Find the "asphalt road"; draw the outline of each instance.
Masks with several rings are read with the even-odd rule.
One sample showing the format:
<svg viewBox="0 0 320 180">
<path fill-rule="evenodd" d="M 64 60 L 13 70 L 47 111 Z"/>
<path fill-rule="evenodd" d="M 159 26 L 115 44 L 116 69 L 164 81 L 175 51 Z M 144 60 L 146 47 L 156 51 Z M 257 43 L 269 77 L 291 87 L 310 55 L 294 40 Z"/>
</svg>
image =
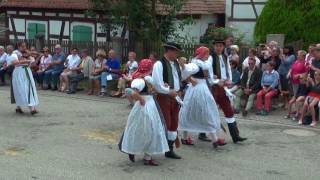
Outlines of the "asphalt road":
<svg viewBox="0 0 320 180">
<path fill-rule="evenodd" d="M 202 180 L 212 179 L 217 180 L 276 180 L 320 180 L 320 157 L 319 153 L 320 143 L 319 128 L 298 127 L 293 121 L 281 119 L 280 112 L 273 112 L 270 116 L 261 118 L 252 115 L 245 119 L 238 119 L 242 136 L 249 137 L 249 140 L 242 144 L 238 145 L 231 143 L 230 137 L 226 136 L 229 144 L 215 152 L 210 144 L 196 141 L 196 146 L 192 147 L 184 146 L 176 151 L 184 158 L 180 160 L 174 160 L 166 159 L 162 156 L 157 156 L 156 160 L 162 164 L 158 167 L 147 167 L 143 165 L 141 156 L 136 163 L 129 163 L 126 155 L 118 151 L 117 144 L 119 138 L 125 125 L 127 116 L 130 110 L 125 100 L 108 98 L 90 97 L 83 95 L 67 95 L 55 92 L 45 91 L 40 91 L 40 113 L 34 117 L 28 114 L 18 115 L 14 113 L 15 106 L 9 103 L 9 92 L 7 87 L 0 87 L 0 180 L 23 180 L 27 179 L 52 180 L 104 180 L 108 179 L 139 180 L 145 179 Z"/>
</svg>

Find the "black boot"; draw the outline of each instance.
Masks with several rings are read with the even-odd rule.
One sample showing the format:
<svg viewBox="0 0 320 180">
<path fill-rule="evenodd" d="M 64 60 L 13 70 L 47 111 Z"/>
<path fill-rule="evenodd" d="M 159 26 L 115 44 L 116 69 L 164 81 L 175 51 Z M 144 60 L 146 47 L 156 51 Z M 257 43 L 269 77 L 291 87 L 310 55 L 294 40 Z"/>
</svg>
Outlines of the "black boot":
<svg viewBox="0 0 320 180">
<path fill-rule="evenodd" d="M 247 138 L 243 138 L 239 136 L 239 131 L 237 125 L 237 123 L 235 122 L 233 123 L 228 123 L 228 126 L 230 134 L 234 143 L 241 142 L 247 140 Z"/>
<path fill-rule="evenodd" d="M 168 144 L 170 151 L 169 151 L 165 153 L 165 157 L 173 159 L 181 159 L 181 157 L 176 154 L 173 150 L 174 149 L 174 145 L 175 141 L 172 141 L 168 140 Z"/>
</svg>

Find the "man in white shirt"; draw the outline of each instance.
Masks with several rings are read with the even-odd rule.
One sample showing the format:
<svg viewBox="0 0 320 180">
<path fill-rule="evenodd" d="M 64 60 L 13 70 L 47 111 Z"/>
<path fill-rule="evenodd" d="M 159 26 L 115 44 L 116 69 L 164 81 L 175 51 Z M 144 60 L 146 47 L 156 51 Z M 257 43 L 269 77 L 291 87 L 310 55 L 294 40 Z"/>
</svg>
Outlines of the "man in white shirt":
<svg viewBox="0 0 320 180">
<path fill-rule="evenodd" d="M 3 67 L 4 63 L 5 64 L 7 53 L 6 55 L 5 50 L 3 46 L 0 46 L 0 77 L 1 83 L 0 85 L 5 85 L 5 73 L 6 71 Z"/>
<path fill-rule="evenodd" d="M 79 55 L 78 54 L 78 49 L 76 48 L 72 48 L 71 53 L 66 59 L 65 64 L 66 69 L 61 73 L 60 78 L 60 90 L 63 92 L 69 89 L 69 80 L 68 75 L 69 77 L 72 73 L 76 73 L 76 71 L 81 62 L 81 59 Z"/>
<path fill-rule="evenodd" d="M 14 48 L 12 45 L 8 45 L 6 49 L 7 49 L 7 53 L 3 64 L 1 68 L 1 71 L 4 72 L 4 73 L 9 75 L 9 76 L 11 80 L 12 73 L 14 69 L 14 67 L 12 63 L 17 60 L 18 60 L 18 56 L 14 53 L 13 54 Z"/>
<path fill-rule="evenodd" d="M 168 131 L 168 143 L 170 151 L 165 153 L 166 158 L 181 159 L 181 157 L 177 155 L 174 151 L 174 145 L 176 140 L 177 140 L 178 116 L 180 108 L 178 103 L 176 100 L 177 95 L 180 90 L 180 86 L 181 74 L 180 67 L 177 61 L 177 57 L 182 49 L 178 44 L 174 43 L 168 43 L 164 45 L 165 51 L 163 58 L 162 58 L 154 64 L 153 69 L 152 76 L 154 84 L 154 87 L 157 92 L 157 100 L 164 117 Z"/>
</svg>

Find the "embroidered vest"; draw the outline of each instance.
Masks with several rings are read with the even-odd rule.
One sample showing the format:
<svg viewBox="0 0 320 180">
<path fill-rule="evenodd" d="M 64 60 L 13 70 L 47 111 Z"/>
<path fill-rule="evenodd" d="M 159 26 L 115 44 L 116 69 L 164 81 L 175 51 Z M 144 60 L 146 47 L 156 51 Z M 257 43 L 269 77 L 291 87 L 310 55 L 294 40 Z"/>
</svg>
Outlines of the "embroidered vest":
<svg viewBox="0 0 320 180">
<path fill-rule="evenodd" d="M 165 84 L 166 82 L 169 86 L 171 90 L 172 89 L 174 88 L 174 80 L 172 70 L 172 68 L 169 61 L 164 58 L 166 57 L 164 57 L 159 61 L 162 63 L 163 69 L 163 80 Z M 179 79 L 179 85 L 181 81 L 181 72 L 180 67 L 177 61 L 173 61 L 174 63 L 174 65 L 178 73 Z"/>
<path fill-rule="evenodd" d="M 219 56 L 214 53 L 212 55 L 213 60 L 212 65 L 212 66 L 214 74 L 215 75 L 219 78 L 217 79 L 221 79 L 221 74 L 220 61 Z M 230 79 L 229 69 L 227 68 L 229 68 L 228 64 L 228 60 L 226 56 L 223 53 L 222 55 L 225 66 L 226 74 L 228 79 Z"/>
</svg>

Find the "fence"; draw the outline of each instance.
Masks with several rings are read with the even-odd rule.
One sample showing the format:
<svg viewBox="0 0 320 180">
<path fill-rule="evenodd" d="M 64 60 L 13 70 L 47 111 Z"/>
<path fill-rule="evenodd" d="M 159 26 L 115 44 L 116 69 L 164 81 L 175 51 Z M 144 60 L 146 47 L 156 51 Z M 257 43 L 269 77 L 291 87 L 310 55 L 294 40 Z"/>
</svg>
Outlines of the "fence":
<svg viewBox="0 0 320 180">
<path fill-rule="evenodd" d="M 90 56 L 95 57 L 95 52 L 100 48 L 107 50 L 112 48 L 116 51 L 124 63 L 128 56 L 129 49 L 129 45 L 128 40 L 115 39 L 111 42 L 78 42 L 66 40 L 61 41 L 57 40 L 43 40 L 41 43 L 41 47 L 47 46 L 51 52 L 54 52 L 54 48 L 56 44 L 60 44 L 62 47 L 65 53 L 69 53 L 71 48 L 75 47 L 79 49 L 87 49 Z M 137 53 L 137 59 L 147 58 L 151 52 L 161 55 L 164 53 L 164 48 L 162 47 L 162 43 L 158 43 L 150 41 L 144 41 L 140 42 L 136 42 L 134 51 Z M 181 55 L 189 59 L 193 56 L 196 48 L 201 45 L 188 44 L 184 44 L 186 45 L 182 45 L 183 51 Z M 247 56 L 248 52 L 248 47 L 241 47 L 239 52 L 240 60 L 243 60 Z M 7 41 L 0 41 L 0 45 L 6 46 L 6 45 L 10 44 L 14 45 L 18 42 L 13 40 Z M 33 38 L 28 40 L 24 40 L 28 43 L 29 47 L 34 46 L 36 47 L 37 42 Z"/>
</svg>

